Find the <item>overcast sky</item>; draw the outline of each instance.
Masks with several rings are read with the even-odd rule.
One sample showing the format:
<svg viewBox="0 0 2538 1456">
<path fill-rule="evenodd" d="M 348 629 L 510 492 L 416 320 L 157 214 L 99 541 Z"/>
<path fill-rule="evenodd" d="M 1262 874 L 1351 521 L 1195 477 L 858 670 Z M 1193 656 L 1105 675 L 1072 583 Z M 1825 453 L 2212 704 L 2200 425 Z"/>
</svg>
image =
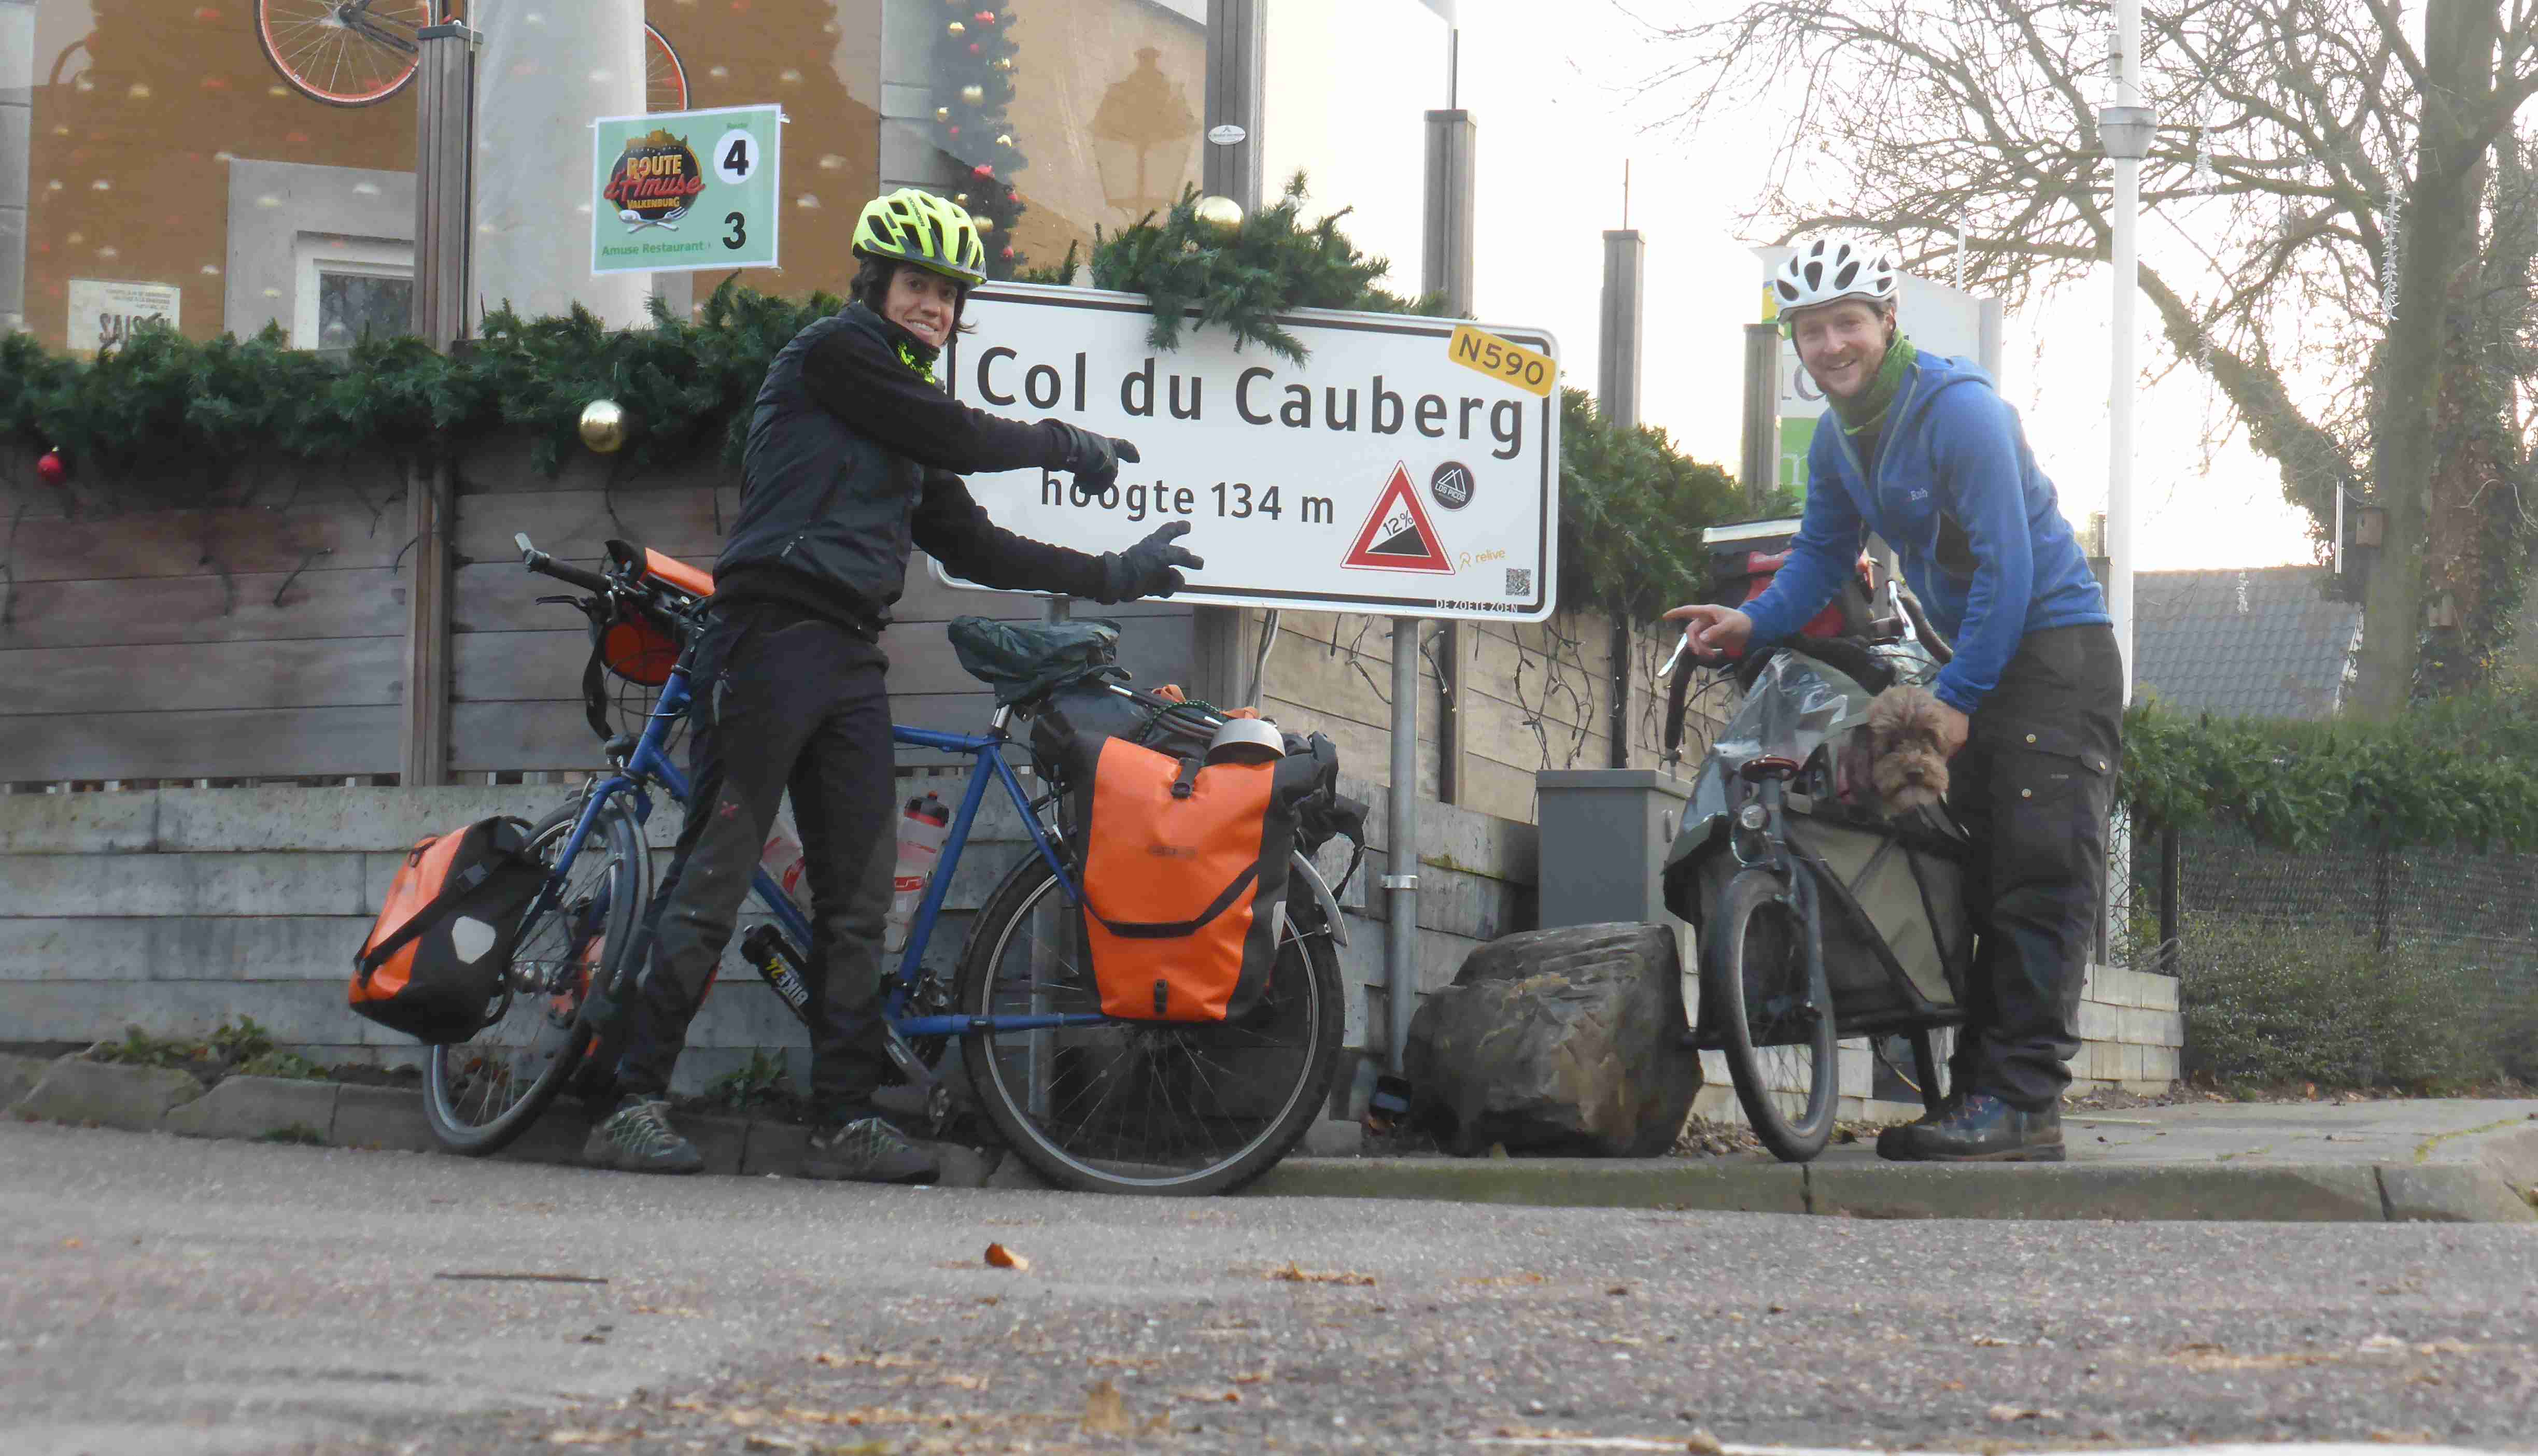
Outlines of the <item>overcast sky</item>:
<svg viewBox="0 0 2538 1456">
<path fill-rule="evenodd" d="M 1485 319 L 1548 327 L 1560 338 L 1571 383 L 1594 387 L 1602 230 L 1621 225 L 1624 158 L 1632 160 L 1631 222 L 1646 235 L 1648 271 L 1643 419 L 1666 428 L 1691 455 L 1736 470 L 1741 394 L 1740 325 L 1757 316 L 1761 271 L 1736 217 L 1760 185 L 1765 139 L 1722 124 L 1694 139 L 1638 127 L 1651 106 L 1633 99 L 1634 82 L 1660 62 L 1662 53 L 1610 1 L 1460 0 L 1462 104 L 1474 110 L 1479 128 L 1477 302 Z M 2302 514 L 2283 502 L 2275 467 L 2235 440 L 2206 466 L 2198 442 L 2219 408 L 2202 376 L 2183 369 L 2144 395 L 2136 413 L 2139 570 L 2268 565 L 2312 560 Z M 2031 440 L 2075 522 L 2104 505 L 2108 275 L 2102 269 L 2091 283 L 2008 321 L 2003 393 L 2024 412 Z M 2137 361 L 2155 364 L 2145 301 Z"/>
</svg>

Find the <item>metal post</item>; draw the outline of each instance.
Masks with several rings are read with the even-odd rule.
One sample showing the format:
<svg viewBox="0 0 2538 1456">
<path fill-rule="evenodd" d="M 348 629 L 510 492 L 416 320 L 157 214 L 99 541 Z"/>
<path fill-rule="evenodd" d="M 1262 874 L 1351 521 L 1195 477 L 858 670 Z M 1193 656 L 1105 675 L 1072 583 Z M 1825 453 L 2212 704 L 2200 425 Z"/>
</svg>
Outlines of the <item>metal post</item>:
<svg viewBox="0 0 2538 1456">
<path fill-rule="evenodd" d="M 1220 128 L 1239 128 L 1241 137 L 1225 143 L 1208 140 L 1202 147 L 1202 191 L 1238 202 L 1247 216 L 1256 211 L 1262 199 L 1261 135 L 1266 0 L 1207 0 L 1205 117 L 1210 134 L 1227 135 Z M 1210 702 L 1231 706 L 1248 702 L 1257 686 L 1246 687 L 1243 608 L 1201 605 L 1192 607 L 1193 662 L 1189 691 Z"/>
<path fill-rule="evenodd" d="M 1388 988 L 1387 1067 L 1394 1076 L 1404 1076 L 1408 1029 L 1417 1008 L 1418 868 L 1417 809 L 1419 796 L 1416 719 L 1419 691 L 1419 619 L 1403 617 L 1392 620 L 1391 727 L 1386 851 L 1386 969 Z"/>
<path fill-rule="evenodd" d="M 1426 112 L 1425 233 L 1422 287 L 1441 297 L 1450 315 L 1471 318 L 1475 310 L 1473 288 L 1474 165 L 1476 123 L 1469 111 L 1450 107 Z M 1467 716 L 1460 711 L 1459 691 L 1463 674 L 1464 634 L 1459 624 L 1447 622 L 1438 629 L 1436 660 L 1439 690 L 1437 799 L 1442 804 L 1460 803 Z"/>
<path fill-rule="evenodd" d="M 1622 428 L 1636 428 L 1639 422 L 1642 349 L 1644 243 L 1639 232 L 1626 228 L 1604 232 L 1604 266 L 1597 390 L 1600 412 L 1607 421 Z M 1610 625 L 1609 641 L 1611 698 L 1608 728 L 1608 766 L 1618 769 L 1630 766 L 1630 706 L 1633 625 L 1626 616 L 1617 613 Z"/>
<path fill-rule="evenodd" d="M 2140 100 L 2140 0 L 2118 0 L 2116 23 L 2116 104 L 2101 111 L 2101 139 L 2112 164 L 2112 280 L 2107 555 L 2109 560 L 2108 606 L 2124 666 L 2124 697 L 2128 703 L 2132 695 L 2133 633 L 2134 508 L 2132 483 L 2135 376 L 2135 305 L 2138 294 L 2137 232 L 2139 208 L 2139 169 L 2153 130 L 2153 116 Z"/>
<path fill-rule="evenodd" d="M 413 330 L 435 350 L 445 352 L 467 332 L 474 123 L 474 56 L 479 34 L 461 23 L 424 27 L 418 33 L 415 270 L 412 309 Z M 411 788 L 447 783 L 450 756 L 450 616 L 454 485 L 448 459 L 436 456 L 412 465 L 408 481 L 412 530 L 403 715 L 400 736 L 400 783 Z"/>
<path fill-rule="evenodd" d="M 1748 512 L 1757 513 L 1778 483 L 1780 446 L 1777 408 L 1777 371 L 1780 358 L 1778 325 L 1768 321 L 1744 325 L 1744 402 L 1741 464 Z"/>
<path fill-rule="evenodd" d="M 1243 206 L 1246 216 L 1258 207 L 1262 194 L 1260 142 L 1266 8 L 1265 0 L 1207 0 L 1207 45 L 1206 123 L 1210 134 L 1227 125 L 1241 130 L 1242 137 L 1225 142 L 1209 140 L 1203 149 L 1202 191 L 1229 197 Z"/>
</svg>

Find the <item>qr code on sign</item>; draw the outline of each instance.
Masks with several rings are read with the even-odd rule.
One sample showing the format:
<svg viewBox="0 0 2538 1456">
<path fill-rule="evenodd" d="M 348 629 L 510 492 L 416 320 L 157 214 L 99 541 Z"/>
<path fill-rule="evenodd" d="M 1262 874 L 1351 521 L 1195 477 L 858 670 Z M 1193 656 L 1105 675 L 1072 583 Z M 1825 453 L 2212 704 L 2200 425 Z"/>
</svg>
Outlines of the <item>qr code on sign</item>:
<svg viewBox="0 0 2538 1456">
<path fill-rule="evenodd" d="M 1529 568 L 1510 568 L 1505 569 L 1505 586 L 1503 595 L 1510 597 L 1529 597 L 1533 591 L 1533 570 Z"/>
</svg>

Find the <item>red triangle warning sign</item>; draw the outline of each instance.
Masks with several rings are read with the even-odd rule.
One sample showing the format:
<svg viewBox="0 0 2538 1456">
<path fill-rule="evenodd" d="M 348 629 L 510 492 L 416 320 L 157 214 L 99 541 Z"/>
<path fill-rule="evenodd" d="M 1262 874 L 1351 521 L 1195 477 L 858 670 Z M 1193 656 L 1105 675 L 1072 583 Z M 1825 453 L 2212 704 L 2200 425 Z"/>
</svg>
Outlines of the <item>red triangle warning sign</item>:
<svg viewBox="0 0 2538 1456">
<path fill-rule="evenodd" d="M 1440 537 L 1421 504 L 1404 464 L 1397 465 L 1342 563 L 1349 567 L 1451 574 L 1455 569 Z"/>
</svg>

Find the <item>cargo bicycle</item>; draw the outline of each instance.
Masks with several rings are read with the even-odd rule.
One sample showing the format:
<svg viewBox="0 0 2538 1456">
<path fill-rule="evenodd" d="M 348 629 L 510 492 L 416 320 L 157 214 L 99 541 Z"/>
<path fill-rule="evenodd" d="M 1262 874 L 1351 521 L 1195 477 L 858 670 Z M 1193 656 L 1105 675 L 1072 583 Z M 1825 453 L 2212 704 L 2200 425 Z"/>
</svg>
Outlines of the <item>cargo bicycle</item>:
<svg viewBox="0 0 2538 1456">
<path fill-rule="evenodd" d="M 888 1052 L 904 1084 L 893 1100 L 922 1107 L 928 1132 L 942 1133 L 969 1110 L 982 1114 L 994 1137 L 1055 1185 L 1087 1191 L 1208 1194 L 1236 1188 L 1273 1166 L 1322 1112 L 1338 1066 L 1345 1015 L 1334 940 L 1346 938 L 1335 895 L 1301 847 L 1292 860 L 1267 985 L 1246 1015 L 1217 1023 L 1119 1020 L 1104 1014 L 1081 926 L 1083 848 L 1065 821 L 1063 770 L 1037 731 L 1026 742 L 1011 732 L 1019 715 L 1066 728 L 1057 686 L 997 707 L 979 734 L 894 725 L 896 744 L 969 758 L 970 768 L 934 872 L 884 992 Z M 712 585 L 705 572 L 640 546 L 612 540 L 605 570 L 587 571 L 540 552 L 519 535 L 524 566 L 589 594 L 539 600 L 578 607 L 594 624 L 593 687 L 603 654 L 657 693 L 634 730 L 610 736 L 597 696 L 585 694 L 610 765 L 527 832 L 528 852 L 547 868 L 546 884 L 519 923 L 499 997 L 473 1038 L 432 1048 L 425 1077 L 428 1120 L 437 1141 L 456 1154 L 487 1155 L 514 1141 L 580 1075 L 602 1080 L 615 1062 L 639 967 L 629 953 L 652 897 L 652 865 L 643 834 L 655 790 L 685 808 L 689 783 L 667 755 L 690 699 L 683 645 Z M 1016 811 L 1031 848 L 983 900 L 948 974 L 924 961 L 991 784 Z M 807 1026 L 805 974 L 811 928 L 801 910 L 762 866 L 755 874 L 750 904 L 766 919 L 741 938 L 743 957 Z M 1185 719 L 1184 735 L 1222 717 L 1128 689 L 1115 671 L 1073 680 L 1073 702 L 1116 705 L 1120 724 Z M 1082 634 L 1005 624 L 1003 641 L 1055 649 Z M 1009 755 L 1031 760 L 1040 791 L 1026 788 Z M 944 1053 L 957 1044 L 963 1077 L 952 1076 Z"/>
<path fill-rule="evenodd" d="M 1720 1051 L 1755 1135 L 1781 1160 L 1807 1161 L 1828 1146 L 1839 1104 L 1841 1038 L 1868 1037 L 1871 1051 L 1934 1111 L 1945 1101 L 1942 1048 L 1964 1020 L 1962 1001 L 1973 948 L 1961 892 L 1970 844 L 1939 806 L 1891 817 L 1843 792 L 1839 761 L 1875 695 L 1894 683 L 1927 683 L 1949 651 L 1908 600 L 1892 589 L 1869 637 L 1797 637 L 1736 663 L 1701 663 L 1685 643 L 1666 666 L 1668 755 L 1682 743 L 1687 682 L 1698 667 L 1729 674 L 1746 695 L 1703 758 L 1662 875 L 1667 908 L 1696 927 L 1699 963 L 1687 973 L 1688 1049 Z"/>
</svg>

